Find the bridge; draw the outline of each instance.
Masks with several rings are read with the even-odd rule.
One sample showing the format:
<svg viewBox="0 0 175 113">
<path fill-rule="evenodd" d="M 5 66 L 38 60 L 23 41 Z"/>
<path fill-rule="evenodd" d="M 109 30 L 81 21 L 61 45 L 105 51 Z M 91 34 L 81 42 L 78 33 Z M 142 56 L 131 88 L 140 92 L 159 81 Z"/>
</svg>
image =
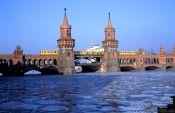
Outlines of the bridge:
<svg viewBox="0 0 175 113">
<path fill-rule="evenodd" d="M 57 68 L 58 63 L 58 59 L 59 53 L 55 54 L 52 54 L 52 52 L 41 54 L 35 55 L 23 54 L 22 48 L 18 45 L 16 49 L 13 53 L 14 54 L 4 55 L 0 55 L 0 72 L 4 75 L 14 75 L 12 74 L 19 75 L 23 75 L 27 72 L 31 70 L 36 70 L 40 72 L 42 73 L 40 74 L 56 74 L 60 73 Z M 145 54 L 144 50 L 142 49 L 141 49 L 136 52 L 125 52 L 125 54 L 122 53 L 124 52 L 118 52 L 119 56 L 119 66 L 121 71 L 137 71 L 156 70 L 163 70 L 161 71 L 170 70 L 175 70 L 175 55 L 172 51 L 171 53 L 163 52 L 163 54 Z M 75 66 L 81 66 L 82 68 L 82 72 L 92 72 L 101 71 L 101 65 L 103 61 L 104 52 L 102 51 L 74 51 L 74 58 Z M 90 62 L 82 63 L 78 61 L 82 59 L 89 61 Z"/>
<path fill-rule="evenodd" d="M 54 74 L 59 73 L 57 67 L 57 60 L 58 56 L 52 55 L 40 56 L 42 55 L 24 55 L 22 50 L 20 46 L 17 46 L 17 48 L 14 52 L 13 54 L 7 55 L 0 55 L 0 73 L 2 73 L 4 75 L 25 75 L 23 74 L 31 70 L 36 70 L 40 72 L 42 73 L 40 74 Z"/>
<path fill-rule="evenodd" d="M 71 26 L 68 22 L 66 12 L 66 8 L 65 10 L 64 19 L 62 24 L 60 27 L 60 37 L 57 41 L 57 46 L 58 44 L 59 51 L 42 51 L 37 55 L 23 54 L 23 50 L 19 45 L 13 53 L 14 54 L 6 55 L 0 55 L 0 73 L 4 75 L 22 75 L 27 72 L 31 70 L 37 70 L 41 72 L 41 74 L 56 74 L 61 73 L 69 75 L 73 74 L 75 71 L 75 66 L 81 66 L 84 73 L 85 72 L 97 71 L 104 72 L 108 72 L 129 71 L 133 71 L 156 70 L 175 70 L 175 45 L 172 52 L 167 53 L 161 43 L 160 50 L 160 54 L 145 54 L 144 50 L 140 49 L 135 52 L 130 51 L 128 52 L 121 52 L 117 51 L 118 45 L 118 41 L 115 37 L 115 28 L 112 26 L 110 18 L 110 12 L 109 14 L 108 23 L 105 29 L 105 38 L 102 42 L 103 50 L 98 51 L 94 50 L 86 51 L 74 51 L 73 49 L 75 46 L 75 39 L 72 38 L 71 33 Z M 89 61 L 85 63 L 80 62 L 81 58 Z"/>
</svg>

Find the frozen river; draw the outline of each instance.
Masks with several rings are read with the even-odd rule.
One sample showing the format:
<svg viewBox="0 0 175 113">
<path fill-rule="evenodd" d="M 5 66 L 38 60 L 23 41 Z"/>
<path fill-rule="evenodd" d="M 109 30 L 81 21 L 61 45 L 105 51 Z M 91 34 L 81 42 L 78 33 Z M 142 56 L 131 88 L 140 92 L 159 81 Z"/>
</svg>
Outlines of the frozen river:
<svg viewBox="0 0 175 113">
<path fill-rule="evenodd" d="M 0 113 L 36 113 L 87 113 L 156 113 L 157 107 L 164 106 L 173 102 L 170 97 L 171 96 L 175 95 L 175 72 L 122 72 L 118 73 L 95 73 L 77 74 L 73 76 L 66 76 L 50 75 L 46 76 L 40 75 L 30 75 L 22 77 L 0 77 Z"/>
</svg>

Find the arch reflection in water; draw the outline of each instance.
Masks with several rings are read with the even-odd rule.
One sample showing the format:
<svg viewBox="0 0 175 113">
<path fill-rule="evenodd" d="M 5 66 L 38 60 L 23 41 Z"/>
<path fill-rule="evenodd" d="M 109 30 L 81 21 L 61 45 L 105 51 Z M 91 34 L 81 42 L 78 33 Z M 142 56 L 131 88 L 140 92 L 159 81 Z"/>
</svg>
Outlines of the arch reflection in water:
<svg viewBox="0 0 175 113">
<path fill-rule="evenodd" d="M 26 75 L 40 75 L 42 73 L 36 70 L 31 70 L 23 74 Z"/>
<path fill-rule="evenodd" d="M 144 68 L 146 69 L 145 70 L 149 71 L 150 70 L 156 70 L 154 71 L 159 70 L 160 70 L 160 68 L 155 66 L 148 66 Z"/>
</svg>

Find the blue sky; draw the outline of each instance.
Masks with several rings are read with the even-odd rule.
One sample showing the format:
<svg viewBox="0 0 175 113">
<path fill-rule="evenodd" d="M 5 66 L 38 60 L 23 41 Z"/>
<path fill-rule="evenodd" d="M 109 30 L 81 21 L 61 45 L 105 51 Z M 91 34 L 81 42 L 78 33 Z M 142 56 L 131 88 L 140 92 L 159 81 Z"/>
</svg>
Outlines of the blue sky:
<svg viewBox="0 0 175 113">
<path fill-rule="evenodd" d="M 119 40 L 119 46 L 118 50 L 137 50 L 142 47 L 146 50 L 151 50 L 152 48 L 155 52 L 159 52 L 159 48 L 161 43 L 163 43 L 167 51 L 172 51 L 173 46 L 175 43 L 175 0 L 0 0 L 0 40 L 1 38 L 0 47 L 0 54 L 8 54 L 12 53 L 17 44 L 21 45 L 25 53 L 34 54 L 39 54 L 39 50 L 57 50 L 57 40 L 60 36 L 60 25 L 63 21 L 64 11 L 65 6 L 67 9 L 68 22 L 72 25 L 72 36 L 76 41 L 76 45 L 74 50 L 84 50 L 90 47 L 94 44 L 98 44 L 101 46 L 104 39 L 104 29 L 107 25 L 108 16 L 108 12 L 112 13 L 111 14 L 111 19 L 113 27 L 115 27 L 116 31 L 116 39 Z"/>
</svg>

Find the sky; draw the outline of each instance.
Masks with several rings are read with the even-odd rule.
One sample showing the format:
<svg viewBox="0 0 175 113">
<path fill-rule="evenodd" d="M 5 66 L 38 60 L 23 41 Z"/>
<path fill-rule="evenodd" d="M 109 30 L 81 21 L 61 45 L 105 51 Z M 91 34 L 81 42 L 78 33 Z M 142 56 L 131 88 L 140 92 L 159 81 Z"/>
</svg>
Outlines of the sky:
<svg viewBox="0 0 175 113">
<path fill-rule="evenodd" d="M 40 50 L 58 50 L 57 41 L 60 37 L 60 26 L 63 21 L 64 12 L 64 8 L 67 8 L 67 16 L 69 23 L 72 27 L 72 36 L 76 41 L 74 50 L 85 50 L 91 47 L 95 44 L 102 46 L 102 42 L 105 38 L 104 33 L 104 29 L 106 28 L 108 19 L 108 12 L 112 13 L 111 14 L 111 19 L 113 27 L 116 29 L 116 38 L 119 42 L 119 51 L 128 50 L 137 50 L 140 48 L 144 48 L 146 51 L 151 50 L 158 53 L 161 43 L 163 43 L 165 50 L 171 52 L 175 43 L 175 0 L 0 0 L 0 54 L 10 54 L 13 52 L 17 45 L 21 45 L 25 54 L 39 54 Z"/>
</svg>

